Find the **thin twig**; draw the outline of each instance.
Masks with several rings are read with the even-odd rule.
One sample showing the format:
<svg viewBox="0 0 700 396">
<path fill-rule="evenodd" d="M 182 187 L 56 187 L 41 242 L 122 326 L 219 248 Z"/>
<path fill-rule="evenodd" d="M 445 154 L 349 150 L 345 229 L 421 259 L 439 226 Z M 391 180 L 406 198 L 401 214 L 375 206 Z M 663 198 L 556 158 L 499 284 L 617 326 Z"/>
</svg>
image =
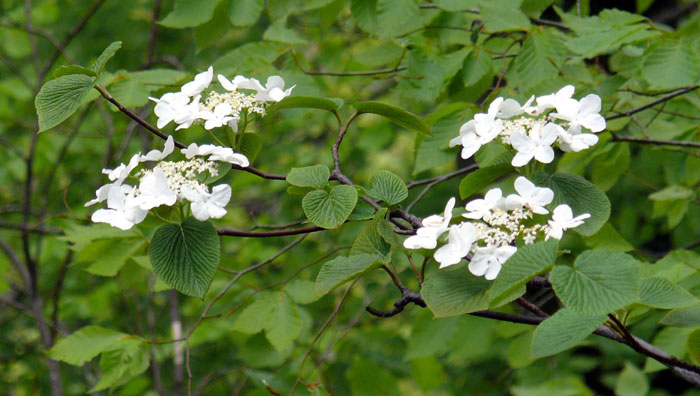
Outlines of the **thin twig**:
<svg viewBox="0 0 700 396">
<path fill-rule="evenodd" d="M 221 228 L 217 230 L 218 234 L 224 236 L 253 237 L 277 237 L 293 235 L 306 234 L 324 230 L 325 229 L 317 226 L 311 226 L 309 227 L 286 230 L 281 230 L 261 232 L 255 232 L 231 229 L 229 228 Z"/>
<path fill-rule="evenodd" d="M 686 147 L 691 147 L 700 148 L 700 142 L 688 141 L 669 140 L 665 140 L 645 138 L 640 138 L 625 136 L 621 136 L 611 132 L 612 136 L 612 141 L 617 142 L 628 142 L 641 144 L 656 145 L 666 145 Z"/>
<path fill-rule="evenodd" d="M 405 209 L 406 211 L 410 211 L 425 195 L 431 188 L 440 183 L 451 178 L 465 173 L 469 173 L 477 169 L 478 169 L 478 164 L 473 164 L 442 176 L 431 179 L 428 179 L 432 181 L 427 182 L 427 185 L 416 197 Z M 425 184 L 421 181 L 417 182 L 410 183 L 408 188 L 421 184 Z"/>
<path fill-rule="evenodd" d="M 613 115 L 605 117 L 606 121 L 609 121 L 620 118 L 628 117 L 632 115 L 674 98 L 681 95 L 691 92 L 699 88 L 700 85 L 695 85 L 693 86 L 685 87 L 674 91 L 664 96 L 639 107 L 623 112 L 617 113 Z"/>
</svg>

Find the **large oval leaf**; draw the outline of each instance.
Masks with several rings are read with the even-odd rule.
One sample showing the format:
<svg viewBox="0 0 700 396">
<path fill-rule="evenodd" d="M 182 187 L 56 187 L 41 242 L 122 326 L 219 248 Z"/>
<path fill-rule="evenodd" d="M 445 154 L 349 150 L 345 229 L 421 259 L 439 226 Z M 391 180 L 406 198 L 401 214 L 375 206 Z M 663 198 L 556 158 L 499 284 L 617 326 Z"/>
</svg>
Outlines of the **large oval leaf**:
<svg viewBox="0 0 700 396">
<path fill-rule="evenodd" d="M 286 177 L 286 180 L 289 184 L 300 187 L 313 187 L 320 188 L 326 185 L 330 176 L 330 169 L 325 165 L 320 164 L 306 167 L 292 168 Z"/>
<path fill-rule="evenodd" d="M 302 207 L 308 219 L 315 224 L 321 227 L 329 229 L 335 228 L 343 224 L 352 212 L 357 201 L 357 191 L 354 187 L 345 185 L 340 185 L 332 188 L 330 193 L 324 190 L 315 190 L 308 193 L 302 200 Z"/>
<path fill-rule="evenodd" d="M 200 222 L 191 217 L 185 220 L 180 224 L 168 224 L 157 229 L 152 239 L 149 255 L 155 273 L 167 284 L 184 294 L 202 298 L 207 291 L 217 268 L 220 258 L 220 241 L 215 228 L 208 222 Z"/>
<path fill-rule="evenodd" d="M 580 313 L 593 315 L 609 313 L 637 301 L 639 284 L 639 263 L 633 257 L 621 252 L 613 252 L 606 249 L 588 250 L 579 256 L 572 267 L 564 265 L 555 266 L 550 275 L 550 280 L 556 294 L 566 306 Z"/>
<path fill-rule="evenodd" d="M 553 202 L 548 206 L 552 209 L 561 204 L 566 204 L 570 206 L 575 216 L 585 213 L 589 213 L 591 217 L 585 220 L 585 222 L 574 230 L 585 236 L 590 236 L 594 234 L 605 224 L 609 217 L 611 208 L 609 200 L 603 191 L 595 185 L 582 177 L 572 174 L 558 173 L 551 175 L 544 172 L 538 172 L 533 175 L 533 182 L 538 186 L 547 187 L 553 190 L 555 195 Z"/>
<path fill-rule="evenodd" d="M 560 352 L 575 346 L 582 341 L 601 325 L 605 322 L 607 316 L 603 314 L 599 315 L 583 315 L 567 308 L 562 308 L 553 315 L 545 320 L 535 329 L 532 340 L 531 347 L 531 357 L 536 358 L 553 355 Z"/>
<path fill-rule="evenodd" d="M 491 283 L 482 278 L 472 275 L 465 266 L 461 265 L 456 268 L 441 269 L 429 275 L 422 286 L 421 294 L 429 308 L 436 317 L 444 317 L 460 315 L 472 312 L 488 309 L 488 297 L 486 292 Z"/>
</svg>

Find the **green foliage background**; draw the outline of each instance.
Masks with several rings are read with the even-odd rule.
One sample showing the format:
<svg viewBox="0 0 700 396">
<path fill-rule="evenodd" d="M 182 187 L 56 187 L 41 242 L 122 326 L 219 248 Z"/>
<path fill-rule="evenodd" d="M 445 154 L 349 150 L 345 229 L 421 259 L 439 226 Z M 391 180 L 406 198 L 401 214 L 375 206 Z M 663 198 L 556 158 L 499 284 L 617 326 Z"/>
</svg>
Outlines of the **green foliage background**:
<svg viewBox="0 0 700 396">
<path fill-rule="evenodd" d="M 618 343 L 588 334 L 606 319 L 596 310 L 584 319 L 583 344 L 553 356 L 533 358 L 530 346 L 539 337 L 549 341 L 562 330 L 503 322 L 465 315 L 434 319 L 429 293 L 446 289 L 457 277 L 432 278 L 425 297 L 432 311 L 411 304 L 399 315 L 384 320 L 365 313 L 366 305 L 388 309 L 399 295 L 385 272 L 371 271 L 355 282 L 318 298 L 313 286 L 323 261 L 341 262 L 367 222 L 352 222 L 335 229 L 311 234 L 260 271 L 240 272 L 271 257 L 296 238 L 222 238 L 220 267 L 204 299 L 177 294 L 154 275 L 147 250 L 154 228 L 148 224 L 128 232 L 90 224 L 85 203 L 105 180 L 100 172 L 162 143 L 88 89 L 83 104 L 69 120 L 39 134 L 33 98 L 47 80 L 76 71 L 61 65 L 90 65 L 112 41 L 124 42 L 100 80 L 117 100 L 153 123 L 149 98 L 173 90 L 210 65 L 230 78 L 238 73 L 262 79 L 278 74 L 295 87 L 293 95 L 342 99 L 341 116 L 349 116 L 352 102 L 373 101 L 399 106 L 421 116 L 432 134 L 428 135 L 376 115 L 363 115 L 353 123 L 339 151 L 345 173 L 372 195 L 372 176 L 387 170 L 407 182 L 438 176 L 467 166 L 446 143 L 458 133 L 459 126 L 497 96 L 525 99 L 550 93 L 569 83 L 577 86 L 577 98 L 594 92 L 603 98 L 603 115 L 614 116 L 684 89 L 681 94 L 644 111 L 610 120 L 598 146 L 580 153 L 568 153 L 546 170 L 584 176 L 605 193 L 612 204 L 610 219 L 595 235 L 568 235 L 558 247 L 575 253 L 557 258 L 557 264 L 572 264 L 577 253 L 600 247 L 634 255 L 648 281 L 674 290 L 673 302 L 648 295 L 620 309 L 634 334 L 687 361 L 698 360 L 698 307 L 666 310 L 695 303 L 700 291 L 698 182 L 700 169 L 697 146 L 648 144 L 653 140 L 698 142 L 700 47 L 700 19 L 695 2 L 638 1 L 624 12 L 604 2 L 440 0 L 430 4 L 411 0 L 281 0 L 121 1 L 1 1 L 0 6 L 0 265 L 0 393 L 16 395 L 52 394 L 50 372 L 59 372 L 65 394 L 155 395 L 160 394 L 287 394 L 299 377 L 302 381 L 295 394 L 329 395 L 643 395 L 700 394 L 660 364 Z M 286 174 L 293 168 L 323 164 L 332 168 L 331 146 L 337 135 L 337 121 L 329 112 L 297 108 L 276 110 L 247 129 L 262 138 L 262 148 L 252 164 L 265 172 Z M 245 172 L 230 172 L 224 180 L 234 189 L 227 216 L 215 224 L 240 230 L 293 223 L 307 218 L 302 199 L 285 181 L 264 180 Z M 455 177 L 437 185 L 411 211 L 422 216 L 441 212 L 450 196 L 472 197 L 494 185 L 509 189 L 513 179 L 498 172 L 477 189 Z M 419 289 L 405 255 L 393 253 L 402 281 L 413 290 Z M 202 127 L 175 132 L 171 125 L 164 129 L 184 143 L 209 139 Z M 240 277 L 199 322 L 204 307 L 235 277 Z M 481 168 L 498 163 L 498 153 L 480 153 L 476 159 Z M 371 269 L 372 257 L 344 275 L 347 279 Z M 182 362 L 184 342 L 170 342 L 189 333 L 187 361 Z M 561 311 L 554 318 L 565 325 L 575 312 Z M 15 260 L 35 269 L 26 275 L 16 269 Z M 421 186 L 409 189 L 408 203 L 418 195 Z M 469 307 L 489 307 L 486 301 L 468 301 Z M 505 305 L 500 311 L 521 314 L 518 307 Z M 436 274 L 437 264 L 431 261 L 426 275 Z"/>
</svg>

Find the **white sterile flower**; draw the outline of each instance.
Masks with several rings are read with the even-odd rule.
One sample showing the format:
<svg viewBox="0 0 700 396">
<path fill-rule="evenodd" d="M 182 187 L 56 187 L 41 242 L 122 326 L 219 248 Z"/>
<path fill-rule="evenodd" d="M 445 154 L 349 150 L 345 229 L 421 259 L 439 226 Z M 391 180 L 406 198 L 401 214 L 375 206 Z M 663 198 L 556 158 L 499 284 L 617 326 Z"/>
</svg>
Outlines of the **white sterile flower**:
<svg viewBox="0 0 700 396">
<path fill-rule="evenodd" d="M 499 134 L 504 128 L 502 120 L 496 118 L 500 108 L 504 100 L 501 96 L 492 102 L 489 106 L 488 112 L 487 114 L 481 113 L 474 114 L 474 119 L 475 123 L 474 126 L 476 134 L 480 137 L 489 140 L 486 142 L 489 142 Z"/>
<path fill-rule="evenodd" d="M 535 123 L 527 135 L 523 130 L 519 130 L 512 133 L 510 138 L 511 144 L 517 151 L 516 155 L 513 158 L 511 164 L 516 167 L 520 167 L 525 165 L 534 158 L 538 161 L 544 163 L 549 163 L 553 161 L 554 157 L 554 152 L 551 146 L 559 135 L 558 126 L 552 123 L 548 123 L 543 127 L 541 123 Z"/>
<path fill-rule="evenodd" d="M 157 124 L 158 128 L 163 128 L 172 121 L 179 125 L 176 129 L 189 128 L 197 118 L 199 111 L 199 103 L 201 96 L 198 95 L 190 101 L 190 97 L 180 91 L 175 93 L 166 93 L 159 99 L 148 97 L 151 100 L 157 103 L 153 111 L 158 118 Z"/>
<path fill-rule="evenodd" d="M 119 185 L 130 175 L 130 173 L 139 163 L 140 154 L 134 154 L 131 158 L 128 164 L 121 164 L 117 167 L 113 169 L 102 169 L 102 173 L 108 175 L 109 180 L 114 182 L 114 184 Z"/>
<path fill-rule="evenodd" d="M 559 148 L 565 152 L 578 152 L 589 148 L 597 143 L 599 139 L 597 135 L 589 133 L 580 133 L 580 127 L 578 134 L 572 127 L 567 131 L 561 128 L 559 132 Z"/>
<path fill-rule="evenodd" d="M 511 194 L 506 197 L 506 208 L 511 210 L 520 207 L 527 207 L 533 212 L 539 214 L 546 214 L 550 212 L 543 206 L 552 202 L 554 195 L 553 191 L 551 189 L 544 187 L 538 187 L 522 175 L 515 180 L 514 185 L 517 194 Z"/>
<path fill-rule="evenodd" d="M 140 208 L 136 198 L 134 194 L 136 190 L 129 186 L 125 185 L 123 186 L 113 186 L 109 191 L 107 202 L 108 209 L 100 209 L 93 213 L 91 218 L 93 222 L 107 223 L 123 230 L 128 230 L 135 224 L 140 223 L 146 217 L 147 211 Z"/>
<path fill-rule="evenodd" d="M 217 78 L 223 88 L 229 91 L 235 91 L 239 88 L 245 88 L 242 86 L 250 86 L 249 79 L 241 75 L 235 76 L 233 80 L 229 80 L 220 73 Z M 248 89 L 254 89 L 253 87 Z"/>
<path fill-rule="evenodd" d="M 604 130 L 606 126 L 605 119 L 599 114 L 601 110 L 601 100 L 599 96 L 594 94 L 589 94 L 579 101 L 571 100 L 558 103 L 556 109 L 557 111 L 551 114 L 551 116 L 570 122 L 570 131 L 574 134 L 580 133 L 581 125 L 593 132 L 599 132 Z"/>
<path fill-rule="evenodd" d="M 199 73 L 195 76 L 194 80 L 185 84 L 181 88 L 181 92 L 186 95 L 190 97 L 198 95 L 207 88 L 210 84 L 212 80 L 213 76 L 213 68 L 214 67 L 210 66 L 207 71 Z"/>
<path fill-rule="evenodd" d="M 152 161 L 160 161 L 166 157 L 174 151 L 174 140 L 172 136 L 168 136 L 168 137 L 164 145 L 163 151 L 155 150 L 155 149 L 150 151 L 145 155 L 139 156 L 139 162 Z"/>
<path fill-rule="evenodd" d="M 468 266 L 471 273 L 476 276 L 483 276 L 488 280 L 492 280 L 496 278 L 501 269 L 503 264 L 517 251 L 516 247 L 510 246 L 497 246 L 477 247 L 475 252 Z"/>
<path fill-rule="evenodd" d="M 415 235 L 408 238 L 404 241 L 403 246 L 408 249 L 419 249 L 423 248 L 428 249 L 434 249 L 437 245 L 437 238 L 443 233 L 448 230 L 449 223 L 452 217 L 452 211 L 454 208 L 456 201 L 454 197 L 447 202 L 443 216 L 437 215 L 432 215 L 422 220 L 423 227 L 418 228 Z"/>
<path fill-rule="evenodd" d="M 487 192 L 483 199 L 476 199 L 469 202 L 466 206 L 467 213 L 462 214 L 463 217 L 471 219 L 483 219 L 491 215 L 491 210 L 502 205 L 502 192 L 500 188 L 494 188 Z"/>
<path fill-rule="evenodd" d="M 545 95 L 537 98 L 537 102 L 539 111 L 540 112 L 550 108 L 559 108 L 559 106 L 566 106 L 577 101 L 572 98 L 576 88 L 572 85 L 565 86 L 555 93 L 549 95 Z"/>
<path fill-rule="evenodd" d="M 226 124 L 230 121 L 234 119 L 231 115 L 233 109 L 230 104 L 224 102 L 217 104 L 213 111 L 203 110 L 199 112 L 199 118 L 205 120 L 204 129 L 209 130 L 216 128 L 221 127 Z"/>
<path fill-rule="evenodd" d="M 139 186 L 139 195 L 135 198 L 140 208 L 144 210 L 148 210 L 163 205 L 171 206 L 177 201 L 177 194 L 168 188 L 168 179 L 165 173 L 159 169 L 155 169 L 154 171 L 142 177 Z"/>
<path fill-rule="evenodd" d="M 478 237 L 476 227 L 471 223 L 465 222 L 458 225 L 452 225 L 449 230 L 448 239 L 448 243 L 437 250 L 434 255 L 435 260 L 440 263 L 440 268 L 442 268 L 459 263 L 470 251 L 474 243 Z"/>
<path fill-rule="evenodd" d="M 477 152 L 480 148 L 493 140 L 502 131 L 497 128 L 486 130 L 492 134 L 483 136 L 476 133 L 476 120 L 471 120 L 461 126 L 460 131 L 460 135 L 450 141 L 449 146 L 453 147 L 457 145 L 462 145 L 461 157 L 464 159 L 468 159 Z M 496 120 L 500 122 L 502 120 Z"/>
<path fill-rule="evenodd" d="M 591 218 L 590 214 L 586 213 L 573 217 L 572 209 L 568 205 L 564 204 L 558 206 L 553 210 L 552 219 L 548 221 L 549 229 L 544 240 L 547 240 L 551 237 L 557 239 L 561 239 L 564 230 L 574 228 L 584 223 L 584 219 Z"/>
<path fill-rule="evenodd" d="M 527 102 L 522 106 L 516 100 L 509 98 L 504 100 L 500 106 L 496 117 L 503 118 L 509 118 L 525 113 L 532 115 L 536 115 L 539 114 L 537 107 L 529 106 L 534 101 L 535 97 L 534 95 L 529 98 Z"/>
<path fill-rule="evenodd" d="M 235 153 L 231 148 L 207 144 L 199 146 L 195 143 L 191 143 L 186 149 L 181 149 L 181 152 L 189 159 L 195 156 L 202 156 L 209 155 L 208 160 L 213 161 L 222 161 L 231 163 L 243 167 L 249 166 L 249 159 L 244 155 L 239 153 Z"/>
<path fill-rule="evenodd" d="M 184 197 L 191 202 L 190 208 L 194 217 L 200 221 L 205 221 L 211 218 L 222 218 L 226 213 L 226 209 L 224 208 L 231 198 L 231 189 L 229 185 L 222 184 L 214 187 L 211 194 L 204 191 L 196 191 L 188 187 L 183 187 L 182 192 Z"/>
<path fill-rule="evenodd" d="M 285 90 L 283 90 L 285 82 L 281 76 L 271 76 L 267 79 L 265 87 L 255 78 L 250 78 L 245 81 L 245 79 L 240 79 L 237 83 L 237 88 L 252 89 L 258 91 L 254 98 L 261 101 L 273 101 L 278 102 L 290 95 L 295 85 Z M 235 78 L 233 83 L 236 83 Z"/>
</svg>

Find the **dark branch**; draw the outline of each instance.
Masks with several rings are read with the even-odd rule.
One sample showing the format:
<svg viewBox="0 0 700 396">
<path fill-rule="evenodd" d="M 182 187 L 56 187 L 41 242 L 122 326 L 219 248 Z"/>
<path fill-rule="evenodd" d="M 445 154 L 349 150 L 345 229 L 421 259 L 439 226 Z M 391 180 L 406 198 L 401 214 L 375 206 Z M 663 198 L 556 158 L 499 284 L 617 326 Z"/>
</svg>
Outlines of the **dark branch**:
<svg viewBox="0 0 700 396">
<path fill-rule="evenodd" d="M 262 232 L 256 232 L 237 230 L 226 228 L 221 228 L 217 230 L 218 234 L 224 236 L 253 237 L 278 237 L 285 236 L 311 233 L 324 230 L 323 228 L 316 226 L 287 230 L 281 230 Z"/>
<path fill-rule="evenodd" d="M 643 144 L 656 145 L 668 145 L 686 147 L 693 147 L 700 148 L 700 142 L 689 141 L 667 140 L 663 140 L 647 138 L 640 138 L 625 136 L 621 136 L 611 132 L 612 136 L 612 141 L 617 142 L 626 142 Z"/>
<path fill-rule="evenodd" d="M 676 97 L 693 91 L 700 87 L 700 85 L 696 85 L 687 87 L 676 90 L 668 94 L 646 104 L 628 111 L 619 113 L 606 117 L 606 121 L 627 117 L 642 111 L 650 108 L 656 105 L 667 101 Z"/>
<path fill-rule="evenodd" d="M 394 303 L 394 309 L 390 311 L 383 311 L 367 306 L 365 309 L 366 311 L 375 316 L 381 317 L 385 318 L 394 316 L 402 312 L 408 303 L 412 303 L 424 308 L 427 306 L 425 302 L 419 293 L 414 292 L 406 287 L 402 287 L 402 298 Z"/>
</svg>

